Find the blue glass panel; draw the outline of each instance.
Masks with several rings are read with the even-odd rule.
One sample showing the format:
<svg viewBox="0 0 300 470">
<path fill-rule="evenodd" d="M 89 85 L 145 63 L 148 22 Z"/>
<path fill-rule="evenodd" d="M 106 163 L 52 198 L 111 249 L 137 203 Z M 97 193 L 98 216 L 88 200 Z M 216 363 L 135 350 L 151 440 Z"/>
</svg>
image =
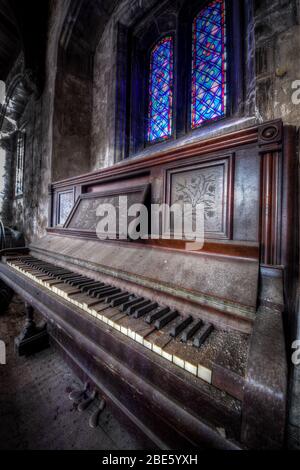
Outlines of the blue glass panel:
<svg viewBox="0 0 300 470">
<path fill-rule="evenodd" d="M 199 14 L 195 17 L 193 24 L 192 79 L 192 98 L 191 123 L 193 128 L 199 127 L 203 122 L 217 119 L 224 116 L 226 111 L 226 42 L 225 19 L 225 4 L 224 0 L 214 0 L 201 10 Z"/>
<path fill-rule="evenodd" d="M 167 36 L 157 43 L 152 50 L 150 60 L 149 96 L 148 124 L 147 135 L 147 140 L 151 142 L 157 140 L 166 139 L 170 137 L 172 133 L 172 117 L 173 95 L 173 37 Z"/>
</svg>

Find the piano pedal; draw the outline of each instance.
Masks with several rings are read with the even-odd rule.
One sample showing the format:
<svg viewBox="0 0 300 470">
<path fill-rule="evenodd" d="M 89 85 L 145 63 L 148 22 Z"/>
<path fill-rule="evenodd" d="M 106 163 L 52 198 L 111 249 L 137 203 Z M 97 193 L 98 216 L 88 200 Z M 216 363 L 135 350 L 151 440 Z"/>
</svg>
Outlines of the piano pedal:
<svg viewBox="0 0 300 470">
<path fill-rule="evenodd" d="M 104 409 L 106 405 L 106 403 L 104 399 L 101 399 L 100 403 L 98 407 L 95 411 L 90 417 L 89 422 L 89 426 L 92 428 L 96 428 L 98 425 L 100 416 Z"/>
<path fill-rule="evenodd" d="M 84 389 L 82 390 L 73 390 L 73 391 L 69 393 L 69 399 L 72 401 L 79 403 L 83 397 L 86 393 L 89 387 L 89 383 L 87 381 L 84 385 Z"/>
<path fill-rule="evenodd" d="M 87 409 L 90 405 L 96 398 L 97 394 L 97 391 L 95 390 L 94 389 L 90 396 L 86 399 L 80 402 L 77 409 L 78 409 L 79 412 L 81 412 Z"/>
</svg>

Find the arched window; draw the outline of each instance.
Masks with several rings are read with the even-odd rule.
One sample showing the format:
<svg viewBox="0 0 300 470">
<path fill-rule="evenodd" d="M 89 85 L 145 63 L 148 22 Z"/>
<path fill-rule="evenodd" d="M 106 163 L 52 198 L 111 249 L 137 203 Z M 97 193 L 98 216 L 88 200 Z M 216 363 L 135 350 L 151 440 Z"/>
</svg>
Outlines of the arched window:
<svg viewBox="0 0 300 470">
<path fill-rule="evenodd" d="M 235 125 L 233 120 L 252 115 L 254 108 L 254 73 L 254 54 L 244 54 L 248 50 L 253 50 L 253 15 L 251 2 L 244 0 L 166 0 L 132 27 L 118 24 L 117 59 L 115 129 L 115 162 L 131 156 L 135 156 L 140 152 L 152 153 L 149 147 L 157 143 L 157 150 L 167 141 L 184 138 L 191 132 L 194 139 L 221 127 L 219 120 L 226 117 L 228 125 Z M 201 127 L 208 123 L 207 130 Z"/>
<path fill-rule="evenodd" d="M 225 116 L 226 110 L 226 39 L 225 16 L 225 0 L 214 0 L 204 7 L 194 19 L 193 23 L 192 38 L 192 77 L 191 122 L 192 128 L 196 128 L 200 126 L 205 122 L 215 120 Z"/>
<path fill-rule="evenodd" d="M 150 142 L 167 139 L 172 135 L 173 93 L 173 70 L 174 66 L 173 51 L 173 40 L 172 36 L 166 36 L 157 43 L 153 48 L 150 55 L 149 95 L 147 140 Z"/>
</svg>

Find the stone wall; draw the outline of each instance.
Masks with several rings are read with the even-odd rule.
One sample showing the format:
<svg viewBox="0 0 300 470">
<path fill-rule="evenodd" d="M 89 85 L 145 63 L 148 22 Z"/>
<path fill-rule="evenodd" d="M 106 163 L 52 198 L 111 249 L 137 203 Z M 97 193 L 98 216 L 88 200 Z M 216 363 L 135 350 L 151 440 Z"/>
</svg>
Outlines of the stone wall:
<svg viewBox="0 0 300 470">
<path fill-rule="evenodd" d="M 115 38 L 116 28 L 113 20 L 111 20 L 105 29 L 96 51 L 94 61 L 93 105 L 92 118 L 91 165 L 93 169 L 109 166 L 113 164 L 114 146 L 115 104 L 116 64 L 116 42 Z"/>
<path fill-rule="evenodd" d="M 24 190 L 23 197 L 15 199 L 14 194 L 16 150 L 15 131 L 5 138 L 7 149 L 9 144 L 9 148 L 6 152 L 6 168 L 13 168 L 6 172 L 4 202 L 2 213 L 8 224 L 16 226 L 19 230 L 23 231 L 27 242 L 34 240 L 34 238 L 42 236 L 48 223 L 48 186 L 52 179 L 52 150 L 53 117 L 57 56 L 58 42 L 63 22 L 71 0 L 51 0 L 51 15 L 49 23 L 49 29 L 46 60 L 46 79 L 42 94 L 38 96 L 32 92 L 29 96 L 26 107 L 16 123 L 18 129 L 24 128 L 26 135 L 24 177 Z M 10 75 L 7 85 L 14 78 L 14 74 Z"/>
<path fill-rule="evenodd" d="M 4 158 L 3 166 L 4 174 L 4 179 L 2 183 L 2 192 L 1 196 L 2 200 L 0 217 L 5 225 L 16 225 L 13 217 L 12 202 L 14 198 L 14 188 L 11 182 L 14 180 L 15 170 L 14 147 L 14 139 L 3 138 L 0 143 L 2 152 L 1 153 L 2 158 Z"/>
<path fill-rule="evenodd" d="M 261 120 L 282 118 L 285 124 L 300 126 L 300 105 L 293 104 L 292 99 L 293 90 L 292 83 L 300 77 L 300 0 L 292 1 L 282 0 L 266 1 L 255 1 L 254 17 L 255 31 L 256 75 L 256 106 L 257 114 Z"/>
</svg>

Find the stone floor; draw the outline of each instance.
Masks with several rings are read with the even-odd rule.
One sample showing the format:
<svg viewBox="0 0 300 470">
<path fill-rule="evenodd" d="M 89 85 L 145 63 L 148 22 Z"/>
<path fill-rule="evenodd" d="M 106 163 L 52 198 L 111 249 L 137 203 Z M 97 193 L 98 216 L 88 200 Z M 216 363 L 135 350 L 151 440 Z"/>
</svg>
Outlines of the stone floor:
<svg viewBox="0 0 300 470">
<path fill-rule="evenodd" d="M 106 408 L 101 416 L 99 426 L 95 429 L 91 429 L 88 424 L 89 417 L 93 410 L 92 406 L 80 414 L 75 405 L 69 400 L 68 395 L 71 389 L 79 388 L 81 384 L 53 347 L 27 358 L 16 356 L 14 352 L 14 338 L 20 331 L 24 321 L 23 305 L 20 299 L 15 298 L 10 307 L 8 312 L 0 315 L 0 339 L 6 343 L 6 365 L 0 365 L 0 449 L 59 449 L 95 449 L 99 450 L 128 449 L 139 449 L 138 441 L 114 418 Z"/>
</svg>

